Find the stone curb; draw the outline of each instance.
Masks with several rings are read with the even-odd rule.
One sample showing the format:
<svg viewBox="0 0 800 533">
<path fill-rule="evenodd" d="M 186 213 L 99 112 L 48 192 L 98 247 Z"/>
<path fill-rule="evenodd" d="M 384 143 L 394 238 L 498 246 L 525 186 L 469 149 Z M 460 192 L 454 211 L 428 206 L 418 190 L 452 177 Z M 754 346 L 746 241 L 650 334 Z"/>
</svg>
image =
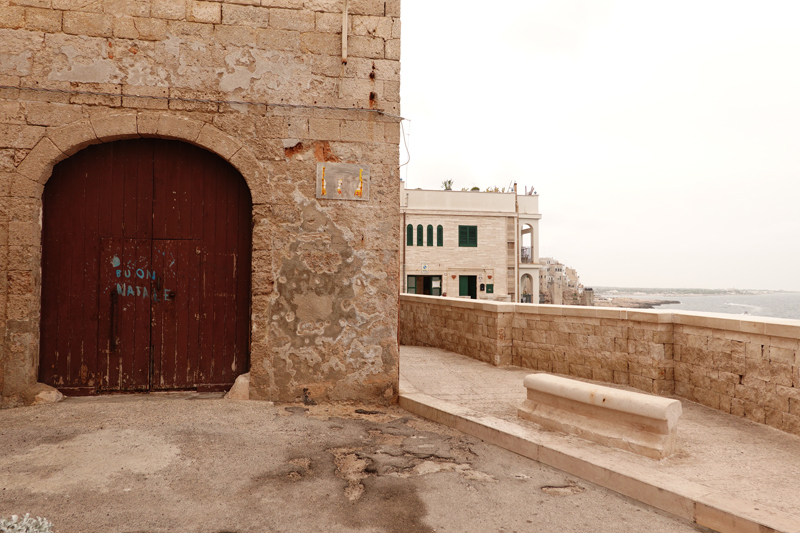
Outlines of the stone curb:
<svg viewBox="0 0 800 533">
<path fill-rule="evenodd" d="M 625 462 L 590 446 L 590 442 L 585 446 L 575 445 L 574 441 L 564 444 L 549 442 L 527 428 L 418 392 L 405 381 L 401 386 L 399 405 L 411 413 L 458 430 L 518 454 L 563 471 L 699 525 L 724 533 L 800 533 L 800 518 L 765 506 L 730 496 L 699 484 L 653 470 L 647 467 Z"/>
</svg>

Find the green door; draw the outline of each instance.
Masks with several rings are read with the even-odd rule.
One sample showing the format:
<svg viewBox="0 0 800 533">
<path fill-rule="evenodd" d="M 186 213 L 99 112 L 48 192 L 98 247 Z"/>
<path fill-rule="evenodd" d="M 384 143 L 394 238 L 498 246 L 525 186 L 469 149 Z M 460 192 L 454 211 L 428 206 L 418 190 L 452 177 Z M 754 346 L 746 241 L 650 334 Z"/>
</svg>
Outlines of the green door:
<svg viewBox="0 0 800 533">
<path fill-rule="evenodd" d="M 477 299 L 477 276 L 459 276 L 459 296 L 468 296 L 472 299 Z"/>
</svg>

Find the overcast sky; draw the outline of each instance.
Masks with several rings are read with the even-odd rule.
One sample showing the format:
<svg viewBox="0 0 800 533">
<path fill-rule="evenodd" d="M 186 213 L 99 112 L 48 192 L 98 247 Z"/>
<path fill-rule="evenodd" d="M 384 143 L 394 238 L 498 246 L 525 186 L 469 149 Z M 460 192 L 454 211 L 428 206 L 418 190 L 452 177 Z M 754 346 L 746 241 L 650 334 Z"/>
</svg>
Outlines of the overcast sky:
<svg viewBox="0 0 800 533">
<path fill-rule="evenodd" d="M 454 179 L 454 187 L 533 186 L 540 195 L 540 256 L 552 256 L 577 269 L 585 286 L 720 288 L 800 290 L 800 0 L 669 0 L 529 0 L 490 2 L 402 0 L 402 111 L 412 160 L 400 173 L 411 188 L 439 189 L 443 179 Z M 408 158 L 401 146 L 401 163 Z"/>
</svg>

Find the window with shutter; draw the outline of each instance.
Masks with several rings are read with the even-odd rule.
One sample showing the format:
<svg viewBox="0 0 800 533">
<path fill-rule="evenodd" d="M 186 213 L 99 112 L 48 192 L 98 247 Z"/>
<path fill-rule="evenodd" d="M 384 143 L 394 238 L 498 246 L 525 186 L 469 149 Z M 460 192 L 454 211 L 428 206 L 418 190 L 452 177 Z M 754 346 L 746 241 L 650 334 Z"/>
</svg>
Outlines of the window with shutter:
<svg viewBox="0 0 800 533">
<path fill-rule="evenodd" d="M 417 225 L 417 246 L 423 246 L 423 226 L 421 225 Z"/>
<path fill-rule="evenodd" d="M 407 276 L 407 293 L 410 294 L 416 294 L 416 276 Z"/>
<path fill-rule="evenodd" d="M 433 227 L 432 225 L 428 225 L 426 229 L 427 236 L 427 246 L 433 246 Z"/>
<path fill-rule="evenodd" d="M 407 228 L 407 246 L 413 246 L 413 225 L 408 223 Z"/>
<path fill-rule="evenodd" d="M 443 247 L 443 226 L 439 225 L 437 227 L 437 246 L 441 247 L 442 245 Z"/>
<path fill-rule="evenodd" d="M 477 247 L 477 226 L 459 226 L 459 247 Z"/>
</svg>

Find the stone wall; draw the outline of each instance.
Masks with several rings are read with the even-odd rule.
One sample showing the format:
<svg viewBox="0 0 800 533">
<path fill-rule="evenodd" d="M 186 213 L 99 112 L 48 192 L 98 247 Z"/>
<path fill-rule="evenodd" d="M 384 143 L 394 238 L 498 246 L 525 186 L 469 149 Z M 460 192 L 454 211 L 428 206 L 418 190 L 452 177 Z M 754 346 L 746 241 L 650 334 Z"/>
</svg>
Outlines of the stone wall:
<svg viewBox="0 0 800 533">
<path fill-rule="evenodd" d="M 400 322 L 399 339 L 401 345 L 433 346 L 464 355 L 499 366 L 512 364 L 512 342 L 511 337 L 514 306 L 506 303 L 480 302 L 455 298 L 445 298 L 402 294 L 400 298 Z"/>
<path fill-rule="evenodd" d="M 400 301 L 400 344 L 438 347 L 498 365 L 508 363 L 532 369 L 633 387 L 649 393 L 680 396 L 713 408 L 800 435 L 800 321 L 693 313 L 523 304 L 499 304 L 401 294 Z M 481 328 L 474 325 L 511 322 L 510 340 L 508 328 Z"/>
<path fill-rule="evenodd" d="M 239 0 L 228 2 L 181 0 L 0 0 L 0 339 L 0 389 L 3 406 L 21 405 L 36 382 L 39 338 L 42 193 L 55 163 L 91 144 L 141 136 L 175 139 L 198 145 L 223 157 L 242 173 L 251 191 L 253 207 L 251 398 L 295 401 L 306 387 L 316 399 L 376 399 L 391 401 L 397 393 L 397 302 L 399 270 L 399 241 L 385 236 L 400 234 L 398 196 L 400 0 L 349 0 L 349 60 L 344 68 L 341 61 L 342 1 L 330 0 Z M 371 165 L 370 199 L 362 203 L 315 199 L 316 162 L 336 161 Z"/>
</svg>

